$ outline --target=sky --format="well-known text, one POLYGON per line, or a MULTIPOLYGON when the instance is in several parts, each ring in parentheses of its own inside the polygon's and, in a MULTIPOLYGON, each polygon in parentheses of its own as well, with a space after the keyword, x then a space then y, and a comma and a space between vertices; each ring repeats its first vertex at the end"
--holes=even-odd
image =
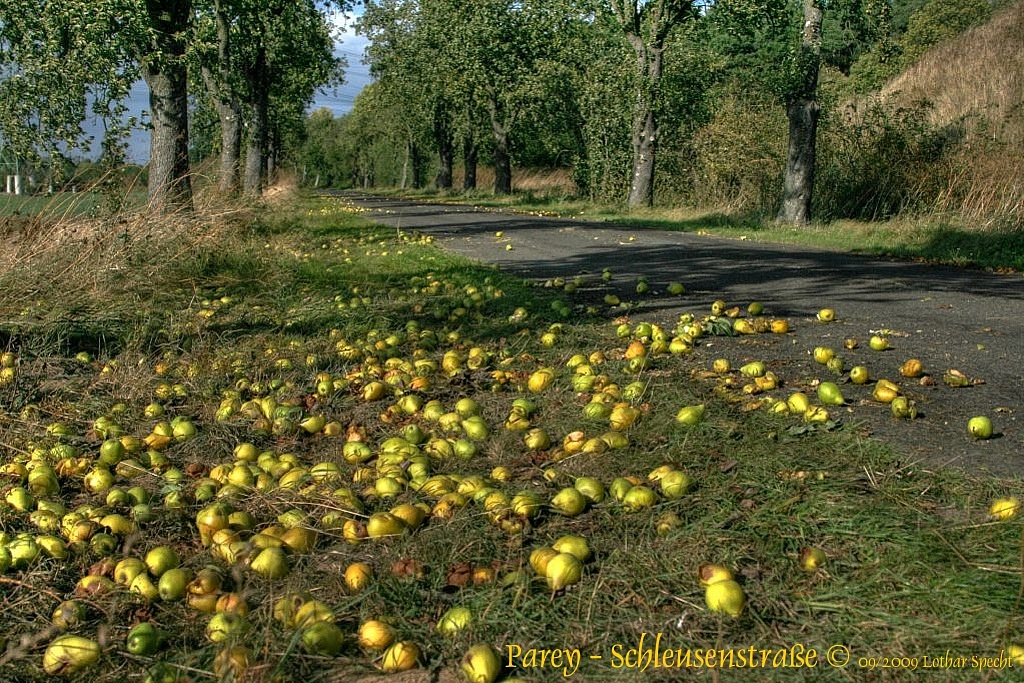
MULTIPOLYGON (((340 87, 318 92, 308 111, 324 108, 330 109, 335 117, 345 114, 352 108, 356 95, 370 82, 369 67, 362 63, 364 50, 368 43, 367 38, 355 34, 351 27, 351 22, 339 17, 336 21, 340 31, 335 46, 335 55, 346 59, 345 82, 340 87)), ((144 164, 149 160, 149 133, 144 130, 136 130, 129 140, 128 156, 130 162, 144 164)), ((139 118, 148 108, 148 89, 143 81, 133 84, 127 103, 129 110, 128 115, 139 118)), ((99 151, 99 142, 102 138, 102 122, 91 118, 84 123, 86 134, 94 137, 95 142, 89 156, 96 156, 99 151)))

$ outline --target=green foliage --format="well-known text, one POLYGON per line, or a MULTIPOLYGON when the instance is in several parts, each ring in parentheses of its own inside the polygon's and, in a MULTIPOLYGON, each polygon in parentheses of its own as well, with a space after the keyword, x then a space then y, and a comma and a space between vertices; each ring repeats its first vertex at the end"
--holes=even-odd
POLYGON ((697 132, 694 139, 693 203, 700 206, 728 207, 736 212, 769 215, 776 211, 780 190, 779 184, 786 147, 786 122, 784 113, 770 97, 757 98, 733 88, 724 90, 716 99, 714 113, 708 123, 697 132))
POLYGON ((906 32, 902 35, 901 43, 904 65, 912 64, 929 48, 960 33, 970 27, 985 22, 991 15, 992 8, 988 0, 931 0, 910 16, 906 32))
POLYGON ((870 220, 887 219, 899 214, 926 211, 949 185, 949 153, 962 138, 964 131, 961 126, 936 127, 928 122, 929 107, 925 102, 912 107, 893 108, 877 102, 868 102, 862 111, 849 110, 845 117, 833 117, 823 122, 819 169, 819 207, 824 218, 846 217, 870 220))
POLYGON ((5 145, 23 158, 58 157, 61 149, 86 149, 89 143, 83 139, 81 124, 90 112, 102 116, 111 141, 124 133, 117 101, 125 96, 136 73, 128 59, 129 46, 123 39, 112 40, 124 26, 115 3, 110 1, 86 2, 23 0, 11 0, 0 4, 0 71, 4 76, 0 83, 0 137, 5 145), (92 112, 87 108, 90 97, 93 101, 92 112))

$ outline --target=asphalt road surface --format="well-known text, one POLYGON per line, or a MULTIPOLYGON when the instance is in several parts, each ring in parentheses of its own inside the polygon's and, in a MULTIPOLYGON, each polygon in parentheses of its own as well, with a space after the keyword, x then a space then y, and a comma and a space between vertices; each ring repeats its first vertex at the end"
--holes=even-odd
MULTIPOLYGON (((615 291, 625 300, 636 300, 635 283, 643 275, 652 287, 630 317, 673 327, 680 313, 705 314, 717 298, 744 306, 751 301, 762 301, 767 315, 789 318, 795 334, 704 339, 713 354, 738 363, 762 358, 782 379, 828 377, 828 371, 810 358, 814 345, 832 346, 847 365, 866 364, 873 376, 894 379, 917 404, 922 415, 914 421, 894 420, 887 406, 864 404, 851 409, 844 421, 891 445, 909 469, 931 469, 951 465, 976 473, 1024 475, 1024 438, 1018 418, 1024 408, 1024 280, 1020 273, 1006 275, 753 241, 541 217, 348 193, 342 196, 367 210, 365 215, 376 222, 433 236, 441 247, 535 281, 589 274, 591 297, 615 291), (899 366, 910 357, 919 358, 938 382, 930 387, 899 376, 899 366), (997 436, 987 441, 973 441, 965 432, 968 417, 985 414, 992 419, 997 436), (953 367, 984 383, 955 390, 942 384, 942 372, 953 367), (869 350, 867 341, 875 330, 890 330, 891 349, 881 352, 869 350), (825 306, 835 309, 838 320, 826 325, 815 322, 816 312, 825 306), (667 296, 664 286, 674 280, 686 285, 684 296, 667 296), (610 286, 593 276, 609 267, 615 275, 610 286), (847 337, 861 342, 852 352, 842 347, 847 337)), ((846 395, 867 396, 868 390, 845 390, 846 395)))

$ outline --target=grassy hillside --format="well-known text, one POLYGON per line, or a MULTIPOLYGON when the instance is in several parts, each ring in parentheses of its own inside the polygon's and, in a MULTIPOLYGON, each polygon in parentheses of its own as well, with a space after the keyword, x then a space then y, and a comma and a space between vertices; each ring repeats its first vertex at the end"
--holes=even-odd
POLYGON ((995 14, 991 20, 931 49, 915 64, 888 84, 879 97, 892 107, 905 108, 926 107, 925 121, 946 137, 950 150, 946 155, 949 171, 947 189, 939 195, 939 209, 959 212, 968 222, 1001 216, 1019 229, 1024 221, 1024 48, 1024 3, 1018 2, 995 14))

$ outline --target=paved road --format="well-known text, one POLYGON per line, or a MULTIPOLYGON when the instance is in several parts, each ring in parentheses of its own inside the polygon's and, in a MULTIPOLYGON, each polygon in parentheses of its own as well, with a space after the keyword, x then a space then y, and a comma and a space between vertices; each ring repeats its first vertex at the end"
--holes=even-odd
POLYGON ((535 280, 612 270, 621 295, 631 294, 637 277, 646 276, 653 290, 663 292, 665 284, 676 279, 687 287, 686 296, 648 295, 635 317, 673 326, 681 312, 705 313, 716 298, 744 305, 753 300, 762 301, 770 315, 790 318, 797 333, 793 335, 708 340, 719 348, 713 352, 735 362, 762 357, 787 368, 778 374, 785 379, 824 377, 823 369, 809 358, 814 345, 832 345, 851 364, 867 364, 873 376, 899 380, 922 409, 923 417, 912 422, 892 420, 886 408, 864 405, 850 412, 849 421, 861 423, 874 436, 890 443, 915 469, 954 465, 973 471, 1024 475, 1024 437, 1019 419, 1024 403, 1024 277, 866 257, 793 246, 488 211, 459 206, 420 203, 349 193, 344 197, 368 210, 367 216, 380 223, 433 235, 442 247, 535 280), (909 357, 918 357, 940 380, 937 386, 918 386, 898 376, 898 367, 909 357), (999 436, 985 442, 973 442, 964 432, 968 416, 990 415, 999 436), (954 367, 985 384, 953 390, 941 384, 941 373, 954 367), (893 329, 892 349, 882 353, 870 351, 866 343, 872 330, 893 329), (814 322, 815 313, 824 306, 835 308, 840 320, 827 326, 814 322), (842 341, 852 336, 862 343, 855 351, 843 350, 842 341))

